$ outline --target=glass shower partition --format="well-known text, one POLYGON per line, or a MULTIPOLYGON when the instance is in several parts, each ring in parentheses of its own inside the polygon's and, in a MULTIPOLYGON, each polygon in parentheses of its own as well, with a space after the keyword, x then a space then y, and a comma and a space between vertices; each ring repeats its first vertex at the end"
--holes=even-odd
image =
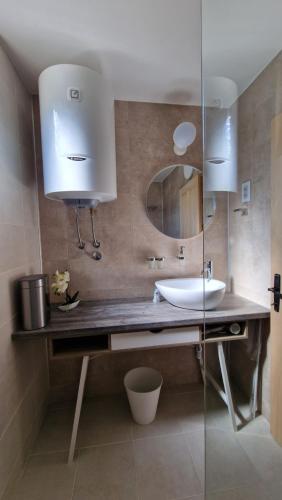
POLYGON ((212 500, 281 499, 282 449, 271 435, 269 422, 271 418, 271 388, 268 310, 271 298, 267 289, 271 284, 271 173, 273 133, 273 122, 282 109, 282 38, 281 29, 282 3, 273 1, 261 1, 202 0, 202 93, 203 127, 204 213, 206 218, 204 237, 204 262, 212 262, 212 278, 224 282, 226 286, 225 301, 232 308, 239 304, 242 312, 251 303, 256 312, 265 307, 265 320, 253 317, 250 321, 243 315, 231 321, 222 321, 211 325, 207 301, 205 306, 204 348, 205 410, 205 498, 212 500), (210 217, 211 207, 216 205, 214 215, 210 217))

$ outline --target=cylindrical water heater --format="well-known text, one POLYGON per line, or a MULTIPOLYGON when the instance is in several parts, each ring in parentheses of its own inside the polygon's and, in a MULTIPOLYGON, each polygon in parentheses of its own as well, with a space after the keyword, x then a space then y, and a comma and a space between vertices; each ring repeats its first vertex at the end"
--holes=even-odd
POLYGON ((205 100, 205 151, 204 174, 205 191, 222 191, 237 192, 237 105, 238 91, 236 83, 229 78, 221 77, 210 77, 205 82, 204 88, 205 100))
POLYGON ((116 170, 114 116, 114 102, 108 84, 100 74, 86 67, 69 64, 60 64, 44 69, 39 78, 39 92, 43 161, 44 187, 45 195, 50 198, 84 206, 94 206, 99 202, 105 202, 113 200, 117 197, 116 186, 116 170))

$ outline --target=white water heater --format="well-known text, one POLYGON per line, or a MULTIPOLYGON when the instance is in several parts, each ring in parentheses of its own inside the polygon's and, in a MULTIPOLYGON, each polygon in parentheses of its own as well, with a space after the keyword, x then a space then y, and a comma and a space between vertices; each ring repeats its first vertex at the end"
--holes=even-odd
POLYGON ((100 74, 86 67, 69 64, 60 64, 44 69, 39 78, 39 92, 43 161, 44 187, 45 195, 50 199, 62 200, 66 203, 82 206, 95 206, 100 202, 106 202, 116 199, 116 167, 114 117, 114 101, 108 84, 100 74))
POLYGON ((236 83, 230 79, 225 77, 208 77, 204 83, 205 107, 205 150, 204 177, 205 191, 222 191, 237 192, 237 172, 238 168, 237 151, 237 115, 238 89, 236 83))

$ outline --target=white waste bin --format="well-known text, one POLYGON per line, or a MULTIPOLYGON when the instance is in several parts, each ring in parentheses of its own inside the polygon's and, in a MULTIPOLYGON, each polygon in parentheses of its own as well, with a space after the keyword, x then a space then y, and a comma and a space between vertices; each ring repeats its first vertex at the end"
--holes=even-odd
POLYGON ((136 423, 143 425, 150 424, 155 419, 159 398, 161 388, 163 381, 161 374, 157 370, 146 367, 139 367, 128 371, 124 378, 124 383, 128 398, 133 418, 136 423))

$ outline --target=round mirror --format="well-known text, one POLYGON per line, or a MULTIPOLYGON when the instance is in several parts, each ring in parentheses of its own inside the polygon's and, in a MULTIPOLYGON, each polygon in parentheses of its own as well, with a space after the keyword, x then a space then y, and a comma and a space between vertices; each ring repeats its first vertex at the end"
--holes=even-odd
POLYGON ((173 165, 160 170, 152 179, 147 190, 146 207, 148 217, 153 225, 165 235, 178 239, 185 239, 193 237, 201 233, 204 225, 208 224, 212 219, 215 214, 216 202, 214 193, 205 193, 207 197, 203 205, 203 178, 200 170, 190 165, 173 165))

